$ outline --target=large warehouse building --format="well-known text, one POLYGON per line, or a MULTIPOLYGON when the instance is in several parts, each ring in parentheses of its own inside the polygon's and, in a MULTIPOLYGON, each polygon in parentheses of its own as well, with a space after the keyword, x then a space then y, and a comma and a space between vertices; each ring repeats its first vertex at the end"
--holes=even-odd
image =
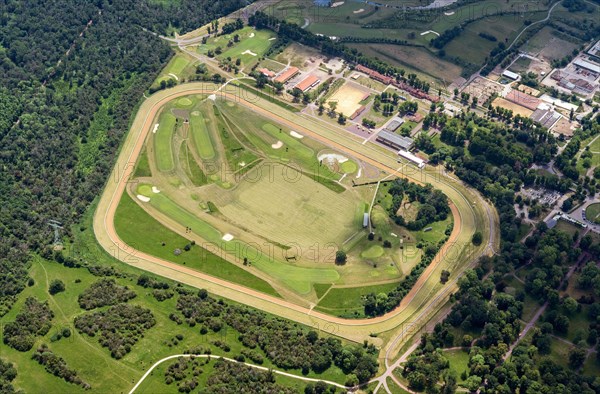
POLYGON ((401 149, 407 151, 413 147, 414 142, 411 138, 405 137, 384 130, 379 132, 376 138, 376 141, 395 149, 401 149))

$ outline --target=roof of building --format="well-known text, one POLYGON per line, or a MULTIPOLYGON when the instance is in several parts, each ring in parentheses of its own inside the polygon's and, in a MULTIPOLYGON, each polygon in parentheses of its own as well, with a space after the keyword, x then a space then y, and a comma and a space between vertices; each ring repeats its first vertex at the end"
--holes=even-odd
POLYGON ((308 89, 312 87, 319 82, 321 82, 319 78, 313 75, 310 75, 304 79, 295 86, 295 88, 297 88, 304 92, 308 89))
POLYGON ((420 166, 421 164, 422 166, 425 162, 426 161, 417 156, 409 152, 404 150, 400 150, 397 154, 415 163, 420 166))
POLYGON ((390 132, 385 130, 381 130, 378 134, 376 139, 382 139, 386 141, 407 150, 412 147, 414 141, 410 138, 401 136, 390 132))
POLYGON ((368 226, 369 222, 369 213, 364 213, 363 216, 363 226, 366 227, 368 226))
POLYGON ((404 122, 404 120, 400 118, 395 118, 397 119, 393 119, 385 128, 385 130, 392 132, 395 132, 404 122))
POLYGON ((529 109, 534 110, 538 107, 541 101, 534 97, 519 91, 515 90, 511 90, 506 97, 506 99, 512 102, 522 106, 529 109))
POLYGON ((531 119, 539 123, 546 128, 551 129, 560 119, 562 116, 555 111, 550 109, 538 109, 531 115, 531 119))
POLYGON ((282 72, 275 78, 275 82, 285 82, 291 78, 296 74, 298 73, 299 69, 296 67, 294 67, 293 66, 288 68, 282 72))
POLYGON ((260 72, 264 75, 268 77, 272 77, 275 76, 275 73, 272 71, 266 68, 263 68, 258 71, 260 72))
POLYGON ((600 73, 600 66, 594 63, 592 63, 583 59, 576 59, 573 63, 574 65, 587 69, 596 73, 600 73))
POLYGON ((512 79, 515 80, 519 79, 519 74, 513 72, 508 70, 505 70, 502 74, 502 75, 512 79))

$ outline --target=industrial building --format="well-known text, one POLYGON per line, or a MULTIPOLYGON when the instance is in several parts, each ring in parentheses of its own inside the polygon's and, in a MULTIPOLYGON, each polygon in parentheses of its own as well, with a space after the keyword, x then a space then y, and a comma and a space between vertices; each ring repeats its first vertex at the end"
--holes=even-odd
POLYGON ((390 132, 385 130, 381 130, 376 137, 376 141, 395 149, 401 149, 407 151, 413 147, 414 141, 410 138, 401 136, 390 132))
POLYGON ((592 72, 596 74, 600 74, 600 66, 594 63, 587 61, 583 59, 577 59, 573 61, 573 64, 578 67, 585 69, 592 72))

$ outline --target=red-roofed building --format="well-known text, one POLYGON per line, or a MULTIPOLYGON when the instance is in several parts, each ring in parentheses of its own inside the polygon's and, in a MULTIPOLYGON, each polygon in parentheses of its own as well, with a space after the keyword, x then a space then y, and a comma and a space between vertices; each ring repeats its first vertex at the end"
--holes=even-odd
POLYGON ((295 87, 303 92, 305 92, 311 88, 319 84, 320 80, 320 79, 313 75, 310 75, 304 79, 295 86, 295 87))
POLYGON ((275 82, 279 82, 284 83, 299 73, 299 69, 296 67, 289 67, 278 75, 274 80, 275 82))
POLYGON ((268 78, 271 78, 275 76, 276 74, 272 71, 271 71, 266 68, 263 68, 258 71, 262 73, 262 74, 268 78))
POLYGON ((505 98, 510 101, 514 103, 522 106, 531 110, 536 110, 539 105, 542 102, 538 99, 532 96, 516 90, 511 90, 505 98))

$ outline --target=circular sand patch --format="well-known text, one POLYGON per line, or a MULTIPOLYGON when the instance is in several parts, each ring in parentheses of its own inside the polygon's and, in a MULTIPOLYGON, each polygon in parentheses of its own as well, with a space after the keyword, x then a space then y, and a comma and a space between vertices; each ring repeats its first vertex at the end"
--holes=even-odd
POLYGON ((272 148, 275 149, 279 149, 283 146, 283 142, 281 141, 277 141, 277 143, 271 145, 272 148))
POLYGON ((152 186, 152 192, 156 194, 159 193, 160 193, 160 191, 156 186, 152 186))
POLYGON ((255 34, 253 31, 251 34, 250 32, 249 38, 253 38, 255 35, 255 34))

